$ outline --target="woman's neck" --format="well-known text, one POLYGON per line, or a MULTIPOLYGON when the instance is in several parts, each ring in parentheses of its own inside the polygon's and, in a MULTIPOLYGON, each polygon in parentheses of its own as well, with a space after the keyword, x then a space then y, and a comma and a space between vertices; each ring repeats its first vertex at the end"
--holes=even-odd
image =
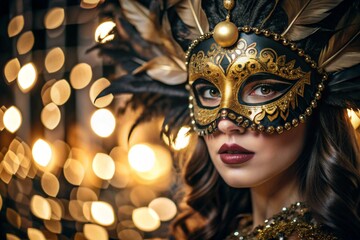
POLYGON ((299 185, 295 173, 292 171, 286 171, 286 173, 280 175, 275 177, 259 186, 251 188, 251 196, 253 215, 253 227, 263 224, 266 219, 268 219, 278 212, 280 212, 283 207, 286 207, 297 201, 302 201, 299 191, 299 185))

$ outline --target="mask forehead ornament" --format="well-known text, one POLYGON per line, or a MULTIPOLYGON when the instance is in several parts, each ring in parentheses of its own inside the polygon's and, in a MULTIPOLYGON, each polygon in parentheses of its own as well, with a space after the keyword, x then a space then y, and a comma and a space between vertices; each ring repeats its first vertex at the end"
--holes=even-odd
POLYGON ((217 24, 212 32, 204 34, 192 42, 186 54, 188 72, 189 108, 193 126, 200 136, 210 134, 217 130, 217 124, 222 119, 227 119, 242 127, 271 134, 275 132, 281 133, 285 130, 289 130, 305 120, 311 114, 321 96, 327 75, 304 51, 281 35, 265 30, 246 26, 237 28, 230 20, 230 12, 234 5, 234 1, 225 0, 224 5, 228 12, 226 20, 217 24))

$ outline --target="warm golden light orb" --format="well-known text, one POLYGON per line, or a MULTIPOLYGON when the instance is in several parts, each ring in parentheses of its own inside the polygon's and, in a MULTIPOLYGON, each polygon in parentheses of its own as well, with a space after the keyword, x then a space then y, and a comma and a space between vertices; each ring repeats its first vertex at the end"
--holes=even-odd
POLYGON ((65 13, 64 9, 59 7, 55 7, 55 8, 50 9, 45 16, 44 20, 44 24, 47 29, 53 29, 57 28, 63 24, 65 17, 65 13))
POLYGON ((172 146, 174 150, 180 150, 186 148, 188 145, 190 140, 190 136, 189 132, 191 128, 188 126, 183 126, 179 131, 176 138, 174 143, 172 146))
POLYGON ((57 177, 51 173, 44 173, 42 177, 41 178, 41 186, 44 192, 48 195, 54 197, 56 197, 60 189, 60 185, 59 181, 57 177))
POLYGON ((111 30, 115 27, 116 24, 112 21, 107 21, 102 23, 97 27, 97 28, 95 32, 95 41, 102 43, 104 43, 113 40, 115 35, 114 34, 110 34, 111 30))
POLYGON ((112 207, 109 203, 101 201, 96 201, 98 202, 92 202, 91 207, 91 215, 92 217, 95 221, 97 223, 104 226, 108 226, 114 223, 115 219, 115 216, 114 211, 112 207))
POLYGON ((360 126, 360 111, 355 111, 357 112, 353 111, 355 110, 347 109, 347 112, 350 119, 351 123, 355 130, 356 129, 360 126))
POLYGON ((132 219, 136 227, 143 231, 148 232, 154 231, 160 227, 160 221, 159 217, 155 211, 153 209, 145 207, 141 207, 134 210, 132 215, 132 219))
POLYGON ((105 228, 95 224, 85 224, 83 229, 86 239, 91 240, 108 240, 109 238, 108 234, 105 228))
POLYGON ((91 66, 86 63, 79 63, 73 67, 70 73, 70 82, 73 88, 76 89, 82 89, 86 87, 90 82, 92 78, 92 71, 91 66))
POLYGON ((22 117, 21 113, 18 108, 14 107, 16 106, 11 106, 11 107, 7 109, 4 113, 3 118, 3 122, 5 127, 9 132, 13 133, 17 131, 20 127, 22 123, 22 117))
POLYGON ((51 102, 44 107, 41 113, 41 120, 44 126, 48 129, 52 130, 56 128, 60 122, 61 118, 61 114, 60 110, 56 104, 52 102, 51 102))
POLYGON ((70 84, 64 79, 62 79, 57 81, 56 81, 52 87, 51 88, 50 93, 50 97, 53 102, 57 105, 62 105, 66 103, 70 97, 71 93, 71 88, 70 84))
POLYGON ((57 48, 54 48, 47 53, 45 60, 45 66, 46 70, 50 73, 52 73, 56 72, 60 70, 64 64, 65 60, 65 55, 63 51, 60 47, 55 47, 57 48))
POLYGON ((89 92, 91 103, 95 106, 99 108, 103 108, 107 106, 111 103, 114 98, 115 97, 111 94, 109 94, 103 97, 97 99, 96 98, 99 94, 99 93, 111 84, 110 81, 105 78, 101 78, 97 80, 92 84, 89 92))
POLYGON ((157 198, 151 201, 149 205, 149 208, 153 209, 158 215, 160 220, 163 221, 168 221, 175 217, 175 216, 177 212, 177 208, 174 202, 170 199, 162 197, 158 198, 157 198))
POLYGON ((29 63, 27 64, 26 64, 22 67, 21 68, 18 74, 18 78, 17 81, 21 91, 25 93, 29 91, 34 85, 37 79, 37 72, 35 67, 33 63, 29 63))
POLYGON ((99 136, 104 138, 109 136, 114 132, 116 124, 115 118, 113 114, 109 110, 105 109, 100 109, 95 111, 91 117, 91 126, 93 131, 99 136))
POLYGON ((95 175, 104 180, 111 180, 115 173, 115 165, 114 161, 109 155, 102 153, 97 153, 94 158, 92 164, 92 168, 95 174, 95 175))
POLYGON ((45 141, 41 139, 38 139, 34 144, 32 150, 32 154, 35 161, 35 162, 41 166, 45 167, 48 166, 52 158, 52 150, 50 145, 45 141))
POLYGON ((24 26, 24 19, 23 15, 19 15, 11 19, 8 26, 8 33, 9 37, 11 37, 15 36, 21 32, 24 26))
POLYGON ((128 160, 130 164, 131 167, 135 170, 139 172, 145 172, 149 171, 154 167, 155 163, 156 160, 154 151, 148 146, 144 144, 136 144, 130 148, 128 155, 128 160))
POLYGON ((20 68, 20 63, 18 59, 16 58, 14 58, 10 60, 6 63, 4 70, 4 74, 6 79, 9 83, 13 81, 17 78, 20 68))
POLYGON ((43 233, 39 230, 34 228, 28 228, 27 231, 27 233, 29 240, 46 240, 46 238, 43 233))
POLYGON ((25 54, 29 52, 32 49, 35 42, 35 38, 33 33, 32 31, 28 31, 24 33, 19 37, 17 44, 17 49, 19 54, 25 54))
POLYGON ((51 218, 51 207, 49 203, 46 199, 39 195, 34 195, 31 200, 30 205, 31 212, 37 217, 46 220, 50 220, 51 218))

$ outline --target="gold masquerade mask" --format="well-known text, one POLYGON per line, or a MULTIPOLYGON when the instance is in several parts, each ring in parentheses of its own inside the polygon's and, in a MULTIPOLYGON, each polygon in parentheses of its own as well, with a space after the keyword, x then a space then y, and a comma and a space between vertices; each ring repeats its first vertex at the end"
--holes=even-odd
POLYGON ((279 35, 265 30, 261 30, 248 27, 239 28, 239 36, 235 44, 230 47, 222 47, 210 33, 193 42, 189 49, 188 61, 190 100, 189 106, 194 127, 200 135, 210 134, 217 129, 217 124, 220 119, 228 119, 240 126, 263 132, 271 133, 275 132, 282 133, 284 129, 288 130, 296 126, 312 113, 312 109, 316 106, 324 86, 323 81, 327 79, 325 73, 317 69, 316 63, 300 49, 279 35))

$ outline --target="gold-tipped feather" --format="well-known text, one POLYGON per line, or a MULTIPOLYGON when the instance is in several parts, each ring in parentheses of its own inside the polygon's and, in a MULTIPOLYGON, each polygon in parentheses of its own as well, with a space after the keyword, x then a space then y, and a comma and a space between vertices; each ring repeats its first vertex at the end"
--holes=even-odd
POLYGON ((356 13, 354 18, 354 15, 349 12, 353 9, 346 13, 339 22, 337 28, 337 32, 330 38, 328 43, 326 47, 320 52, 318 64, 327 71, 330 72, 341 70, 352 66, 356 64, 360 63, 360 16, 356 13))
POLYGON ((161 44, 161 39, 157 29, 153 21, 150 16, 150 11, 138 2, 134 0, 118 0, 122 8, 122 12, 126 18, 137 30, 144 39, 150 42, 161 44))
POLYGON ((187 79, 187 74, 186 69, 184 63, 179 59, 170 58, 166 56, 159 56, 145 63, 141 66, 136 69, 131 73, 135 75, 141 72, 146 71, 149 76, 168 85, 175 85, 184 83, 187 79), (181 67, 178 65, 180 64, 184 65, 181 67))
POLYGON ((297 41, 305 38, 317 31, 317 27, 309 27, 309 25, 313 25, 319 22, 325 18, 330 14, 332 9, 339 5, 343 0, 285 0, 282 5, 284 9, 288 16, 289 22, 288 26, 285 30, 281 35, 286 37, 290 40, 297 41))
POLYGON ((201 0, 184 0, 176 4, 176 10, 179 16, 182 20, 189 28, 191 33, 189 37, 189 39, 194 39, 201 35, 202 35, 207 32, 209 32, 209 25, 207 17, 201 6, 201 0))

